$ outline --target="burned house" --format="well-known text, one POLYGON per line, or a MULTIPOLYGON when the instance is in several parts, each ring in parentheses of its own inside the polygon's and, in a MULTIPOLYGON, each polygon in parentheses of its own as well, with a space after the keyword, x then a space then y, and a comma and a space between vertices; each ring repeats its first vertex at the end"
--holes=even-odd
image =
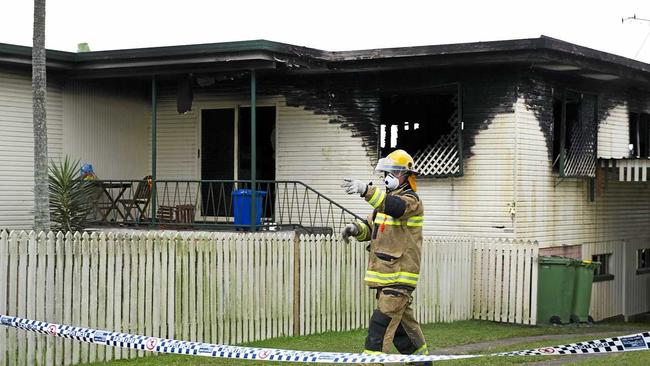
MULTIPOLYGON (((340 190, 340 179, 347 176, 380 183, 372 169, 378 157, 400 147, 414 155, 419 173, 418 192, 426 207, 424 235, 498 237, 538 240, 542 252, 603 261, 593 295, 599 300, 594 316, 599 319, 621 314, 628 316, 648 311, 650 260, 650 187, 648 181, 650 145, 650 65, 543 36, 531 39, 341 52, 330 52, 265 41, 256 41, 79 53, 48 51, 48 128, 51 159, 66 155, 92 163, 101 179, 139 179, 154 172, 154 181, 234 181, 251 179, 251 159, 257 159, 255 179, 270 181, 300 181, 359 216, 367 214, 370 207, 340 190), (251 105, 255 105, 256 152, 251 156, 251 105)), ((0 171, 0 227, 17 229, 31 226, 33 174, 29 48, 0 44, 0 171)), ((192 216, 227 216, 226 212, 196 208, 192 216)))

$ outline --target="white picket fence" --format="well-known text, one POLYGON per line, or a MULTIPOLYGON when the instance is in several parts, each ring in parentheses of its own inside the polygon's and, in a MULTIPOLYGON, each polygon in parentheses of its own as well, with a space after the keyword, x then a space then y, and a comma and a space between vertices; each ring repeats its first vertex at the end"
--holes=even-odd
MULTIPOLYGON (((191 233, 175 234, 163 233, 41 234, 3 231, 0 235, 0 314, 96 328, 185 340, 232 344, 277 337, 366 328, 374 305, 374 293, 362 284, 368 254, 361 243, 345 244, 336 237, 287 233, 191 233)), ((423 245, 422 270, 414 304, 416 315, 422 323, 443 322, 475 318, 526 324, 535 324, 537 245, 532 243, 464 238, 427 238, 423 245)), ((0 327, 0 365, 67 365, 143 356, 142 352, 102 347, 0 327)))
POLYGON ((492 321, 536 325, 537 303, 538 261, 538 246, 536 242, 528 242, 509 240, 496 240, 486 239, 475 243, 473 257, 473 318, 492 321))

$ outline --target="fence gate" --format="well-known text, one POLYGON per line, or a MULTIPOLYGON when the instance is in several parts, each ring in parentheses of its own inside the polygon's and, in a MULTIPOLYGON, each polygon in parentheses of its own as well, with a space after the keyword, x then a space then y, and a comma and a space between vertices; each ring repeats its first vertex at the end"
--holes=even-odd
POLYGON ((536 242, 527 242, 511 240, 486 240, 477 240, 474 250, 473 279, 474 286, 473 295, 473 318, 477 319, 520 324, 536 324, 537 302, 538 254, 538 246, 536 242))

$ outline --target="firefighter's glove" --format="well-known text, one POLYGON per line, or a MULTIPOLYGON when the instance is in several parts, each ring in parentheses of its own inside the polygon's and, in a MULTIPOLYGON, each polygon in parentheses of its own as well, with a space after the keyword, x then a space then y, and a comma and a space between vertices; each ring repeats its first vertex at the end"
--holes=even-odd
POLYGON ((347 244, 349 243, 349 237, 351 236, 355 237, 359 235, 360 231, 357 225, 353 223, 349 223, 343 230, 341 235, 344 242, 347 244))
POLYGON ((358 194, 363 197, 366 194, 368 186, 367 184, 360 181, 360 180, 348 178, 344 178, 344 183, 340 186, 349 194, 358 194))

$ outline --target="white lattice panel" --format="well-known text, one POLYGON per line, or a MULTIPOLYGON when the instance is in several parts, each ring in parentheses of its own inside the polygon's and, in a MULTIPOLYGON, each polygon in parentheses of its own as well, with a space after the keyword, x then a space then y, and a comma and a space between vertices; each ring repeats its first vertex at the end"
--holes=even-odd
POLYGON ((458 111, 458 99, 456 96, 453 101, 457 111, 449 118, 448 123, 452 126, 452 130, 449 134, 443 135, 433 144, 417 151, 414 155, 415 168, 419 175, 426 176, 443 176, 454 175, 460 173, 461 155, 459 140, 461 128, 460 117, 458 111))

